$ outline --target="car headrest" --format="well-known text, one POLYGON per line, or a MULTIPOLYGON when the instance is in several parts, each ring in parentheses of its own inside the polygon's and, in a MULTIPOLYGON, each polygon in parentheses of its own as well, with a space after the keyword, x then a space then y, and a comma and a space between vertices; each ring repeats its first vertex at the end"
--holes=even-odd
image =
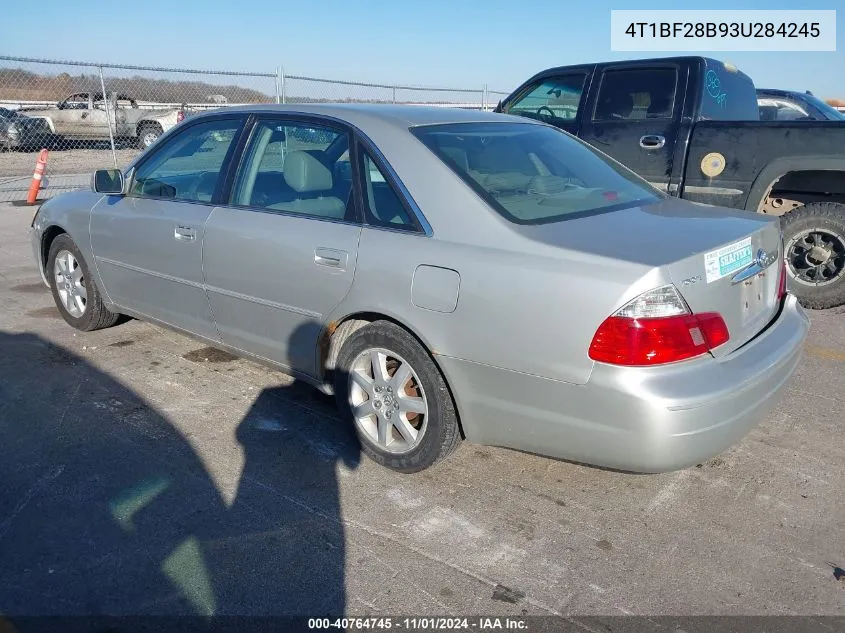
POLYGON ((759 108, 760 120, 772 121, 777 119, 778 109, 776 106, 760 106, 759 108))
POLYGON ((449 158, 461 169, 465 171, 469 170, 468 156, 466 152, 460 148, 445 146, 440 150, 449 158))
POLYGON ((293 150, 286 155, 284 165, 284 179, 289 186, 299 193, 328 190, 332 188, 333 182, 331 171, 316 158, 312 155, 302 150, 293 150))

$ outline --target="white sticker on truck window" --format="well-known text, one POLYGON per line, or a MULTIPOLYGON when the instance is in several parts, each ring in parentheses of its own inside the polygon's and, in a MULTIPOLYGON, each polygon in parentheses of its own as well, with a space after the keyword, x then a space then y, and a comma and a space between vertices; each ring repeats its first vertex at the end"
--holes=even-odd
POLYGON ((728 245, 716 250, 704 254, 705 271, 707 283, 713 282, 742 269, 751 264, 753 259, 751 237, 728 245))

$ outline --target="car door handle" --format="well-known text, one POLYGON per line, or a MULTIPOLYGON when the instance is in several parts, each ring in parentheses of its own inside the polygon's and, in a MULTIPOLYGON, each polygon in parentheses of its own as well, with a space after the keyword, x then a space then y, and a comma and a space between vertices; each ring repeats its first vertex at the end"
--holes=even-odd
POLYGON ((664 147, 666 140, 664 136, 660 135, 643 135, 639 141, 640 147, 647 150, 654 150, 664 147))
POLYGON ((174 234, 175 239, 182 241, 194 241, 196 238, 196 234, 195 230, 191 227, 187 226, 177 225, 175 229, 174 234))
POLYGON ((315 264, 323 266, 341 269, 345 269, 347 264, 348 254, 344 251, 321 247, 317 247, 314 252, 314 260, 315 264))

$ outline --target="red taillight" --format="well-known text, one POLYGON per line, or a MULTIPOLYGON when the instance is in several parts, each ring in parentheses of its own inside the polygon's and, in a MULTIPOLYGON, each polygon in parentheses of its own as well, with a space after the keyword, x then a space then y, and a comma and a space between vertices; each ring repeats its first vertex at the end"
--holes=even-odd
POLYGON ((632 366, 655 365, 689 359, 706 353, 729 340, 729 333, 723 318, 717 313, 685 314, 662 317, 638 318, 611 316, 602 323, 595 334, 589 349, 589 356, 593 360, 610 364, 632 366))
POLYGON ((176 117, 177 123, 181 122, 184 120, 185 116, 184 111, 179 110, 181 111, 178 111, 176 117))
POLYGON ((787 280, 786 265, 785 258, 782 258, 780 264, 779 276, 778 281, 778 287, 777 296, 778 300, 782 300, 786 296, 787 292, 787 280))

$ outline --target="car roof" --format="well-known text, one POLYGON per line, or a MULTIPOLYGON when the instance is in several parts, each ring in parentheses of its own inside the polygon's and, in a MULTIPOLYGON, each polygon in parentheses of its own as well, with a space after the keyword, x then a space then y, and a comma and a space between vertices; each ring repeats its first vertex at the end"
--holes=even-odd
POLYGON ((579 68, 617 66, 621 67, 626 66, 645 66, 653 64, 673 64, 696 63, 704 62, 707 63, 723 64, 724 63, 714 58, 697 55, 676 55, 672 56, 640 58, 632 59, 622 59, 598 61, 577 62, 561 65, 551 66, 537 72, 534 76, 579 68))
POLYGON ((365 103, 304 103, 300 104, 265 104, 227 107, 213 110, 197 116, 209 115, 213 113, 228 112, 302 114, 328 117, 340 120, 356 127, 366 127, 373 124, 390 126, 406 130, 411 127, 426 125, 474 122, 500 122, 507 121, 536 123, 526 118, 471 109, 424 105, 365 103))

